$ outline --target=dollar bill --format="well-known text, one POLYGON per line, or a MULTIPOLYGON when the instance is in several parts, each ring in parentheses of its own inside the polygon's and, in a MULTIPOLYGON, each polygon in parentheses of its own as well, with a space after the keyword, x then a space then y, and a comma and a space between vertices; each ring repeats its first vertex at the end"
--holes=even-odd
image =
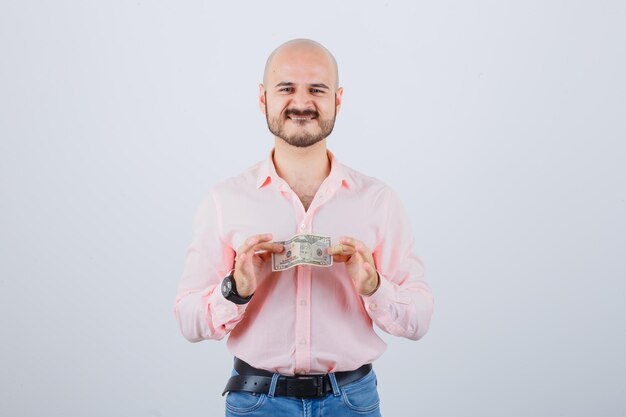
POLYGON ((298 265, 309 265, 323 267, 328 267, 332 265, 334 259, 325 250, 332 245, 330 237, 321 236, 309 234, 299 234, 286 241, 282 241, 274 242, 284 245, 284 251, 280 253, 272 253, 272 271, 282 271, 298 265))

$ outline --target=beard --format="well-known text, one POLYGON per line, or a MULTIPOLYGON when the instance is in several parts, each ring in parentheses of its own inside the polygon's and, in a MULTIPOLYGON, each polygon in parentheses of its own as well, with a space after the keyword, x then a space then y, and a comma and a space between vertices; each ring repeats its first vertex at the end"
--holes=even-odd
POLYGON ((293 146, 302 148, 311 146, 328 137, 332 132, 336 117, 336 109, 332 118, 326 119, 321 119, 319 113, 314 110, 303 110, 287 109, 277 117, 269 117, 267 109, 267 101, 266 99, 265 110, 266 118, 268 127, 271 133, 293 146), (290 135, 286 132, 285 125, 290 115, 299 116, 314 117, 310 121, 302 122, 291 120, 291 122, 303 127, 309 123, 317 123, 319 127, 319 131, 315 133, 304 131, 297 132, 290 135))

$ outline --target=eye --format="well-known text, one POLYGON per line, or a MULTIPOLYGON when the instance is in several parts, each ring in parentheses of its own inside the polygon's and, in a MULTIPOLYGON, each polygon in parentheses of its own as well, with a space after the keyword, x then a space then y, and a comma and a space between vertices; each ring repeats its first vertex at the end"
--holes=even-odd
POLYGON ((283 87, 278 90, 280 92, 291 92, 293 91, 293 87, 283 87))
POLYGON ((321 89, 313 88, 311 89, 311 93, 316 94, 323 94, 325 91, 321 89))

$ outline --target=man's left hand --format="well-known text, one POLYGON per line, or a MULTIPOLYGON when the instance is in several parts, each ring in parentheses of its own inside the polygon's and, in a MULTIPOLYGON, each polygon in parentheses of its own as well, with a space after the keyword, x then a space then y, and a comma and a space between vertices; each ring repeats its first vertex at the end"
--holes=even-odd
POLYGON ((350 237, 342 237, 339 244, 333 245, 327 249, 328 254, 332 255, 335 262, 345 262, 347 271, 353 282, 358 293, 363 296, 369 296, 373 294, 378 287, 380 278, 376 270, 371 250, 358 240, 350 237))

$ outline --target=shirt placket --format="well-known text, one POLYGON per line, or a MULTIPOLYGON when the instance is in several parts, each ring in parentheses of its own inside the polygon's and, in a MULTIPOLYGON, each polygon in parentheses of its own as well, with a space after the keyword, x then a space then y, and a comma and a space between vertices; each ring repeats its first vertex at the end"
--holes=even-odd
MULTIPOLYGON (((311 364, 311 266, 306 265, 296 266, 296 324, 295 335, 296 339, 295 360, 295 373, 309 373, 311 364)), ((303 212, 304 211, 298 199, 299 211, 298 234, 311 233, 312 214, 303 212)))
MULTIPOLYGON (((300 265, 295 267, 296 281, 296 309, 295 332, 295 374, 309 373, 311 369, 311 285, 312 267, 307 265, 300 265)), ((307 212, 303 211, 305 210, 296 194, 292 190, 288 188, 292 200, 292 204, 296 213, 297 225, 296 234, 300 234, 313 233, 312 228, 313 217, 318 207, 326 201, 331 194, 328 192, 320 193, 313 201, 307 212)))

